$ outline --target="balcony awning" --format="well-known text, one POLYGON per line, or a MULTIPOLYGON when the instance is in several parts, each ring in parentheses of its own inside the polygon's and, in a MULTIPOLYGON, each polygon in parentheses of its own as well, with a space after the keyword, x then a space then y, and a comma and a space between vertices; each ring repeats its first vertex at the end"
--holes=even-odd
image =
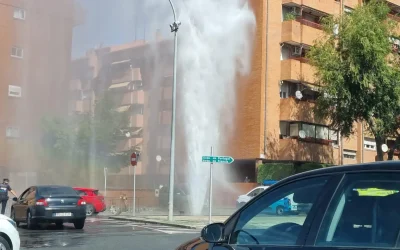
POLYGON ((121 106, 117 108, 116 107, 116 111, 122 113, 122 112, 126 112, 131 106, 132 105, 124 105, 126 106, 121 106))
POLYGON ((109 87, 109 89, 113 89, 126 87, 130 84, 129 80, 128 82, 125 82, 113 84, 109 87))

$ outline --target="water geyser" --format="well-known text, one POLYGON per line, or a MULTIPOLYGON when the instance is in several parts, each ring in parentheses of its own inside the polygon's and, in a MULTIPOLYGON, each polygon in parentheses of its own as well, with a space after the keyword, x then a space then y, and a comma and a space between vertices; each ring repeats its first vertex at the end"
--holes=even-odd
POLYGON ((188 182, 190 186, 191 200, 191 212, 196 215, 201 214, 207 193, 207 178, 209 169, 208 165, 201 162, 201 156, 209 154, 210 147, 213 146, 216 154, 224 154, 222 146, 224 138, 228 138, 231 131, 226 130, 227 123, 231 128, 235 114, 236 92, 236 76, 248 74, 251 68, 252 47, 256 23, 254 14, 245 0, 186 0, 178 3, 178 20, 182 23, 179 33, 178 71, 180 82, 178 87, 181 94, 180 106, 184 127, 186 149, 188 157, 185 165, 189 172, 188 182))

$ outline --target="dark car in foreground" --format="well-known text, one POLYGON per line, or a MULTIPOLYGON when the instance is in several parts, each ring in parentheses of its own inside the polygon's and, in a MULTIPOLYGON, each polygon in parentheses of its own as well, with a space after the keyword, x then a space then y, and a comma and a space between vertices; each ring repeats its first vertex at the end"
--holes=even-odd
POLYGON ((258 249, 306 250, 311 249, 317 250, 338 249, 377 249, 400 248, 400 161, 369 163, 325 168, 302 173, 287 178, 275 184, 247 203, 223 223, 214 223, 207 226, 201 231, 201 237, 192 240, 182 245, 177 249, 212 249, 216 250, 227 249, 253 250, 258 249), (294 202, 298 203, 309 204, 309 210, 307 214, 276 216, 263 213, 266 208, 288 195, 293 195, 294 202))
POLYGON ((33 229, 38 223, 54 223, 60 227, 65 223, 73 223, 76 229, 82 229, 84 226, 86 218, 86 203, 72 187, 66 186, 48 185, 46 186, 33 186, 24 191, 15 201, 11 209, 11 217, 18 225, 22 222, 27 224, 28 229, 33 229))

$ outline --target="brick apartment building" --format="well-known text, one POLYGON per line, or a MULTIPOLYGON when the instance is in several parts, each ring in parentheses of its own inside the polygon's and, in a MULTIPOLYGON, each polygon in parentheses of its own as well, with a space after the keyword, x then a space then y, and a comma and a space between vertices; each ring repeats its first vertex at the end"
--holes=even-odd
MULTIPOLYGON (((251 75, 239 80, 247 83, 238 85, 235 130, 235 135, 228 144, 225 152, 235 158, 235 163, 229 166, 239 171, 235 181, 240 181, 245 174, 254 180, 256 171, 256 165, 262 162, 281 161, 299 164, 310 162, 337 164, 345 164, 375 161, 376 149, 374 138, 364 132, 362 124, 355 124, 356 132, 351 138, 340 138, 337 132, 330 129, 325 121, 317 121, 312 112, 317 94, 317 89, 314 83, 314 71, 305 58, 306 51, 322 33, 320 17, 349 12, 356 6, 362 4, 361 0, 315 0, 249 0, 256 17, 257 25, 252 62, 251 75), (287 13, 296 13, 296 18, 286 19, 287 13), (296 98, 296 91, 301 91, 303 98, 296 98), (299 131, 304 131, 304 136, 299 135, 299 131)), ((139 146, 143 153, 142 160, 138 165, 137 174, 167 175, 169 167, 169 155, 171 104, 171 66, 172 58, 170 53, 172 48, 158 51, 169 51, 162 55, 154 53, 152 46, 143 42, 137 42, 120 46, 94 49, 83 58, 73 61, 73 68, 79 70, 82 77, 89 71, 89 82, 98 84, 102 82, 104 90, 111 91, 121 90, 121 110, 132 106, 131 125, 132 131, 143 131, 134 138, 124 139, 119 150, 128 150, 133 146, 139 146), (157 154, 161 155, 163 160, 159 163, 154 160, 157 154), (106 77, 101 78, 102 72, 108 72, 106 77), (155 76, 154 72, 166 72, 155 76)), ((92 98, 71 101, 71 110, 80 111, 90 110, 92 98)), ((90 93, 93 89, 76 76, 72 83, 83 93, 87 87, 90 93)), ((392 17, 400 11, 400 0, 388 0, 388 4, 392 9, 392 17)), ((170 42, 158 42, 156 46, 173 46, 170 42)), ((119 174, 125 174, 129 172, 128 167, 119 174)), ((387 141, 388 146, 393 142, 387 141)))
MULTIPOLYGON (((123 129, 127 136, 121 140, 117 148, 117 152, 130 152, 137 151, 141 152, 136 170, 138 185, 149 185, 159 178, 165 183, 169 172, 170 146, 170 126, 172 90, 172 73, 170 49, 161 49, 173 44, 169 41, 160 41, 155 44, 147 43, 143 41, 135 41, 135 42, 118 46, 99 48, 88 51, 84 57, 73 60, 72 65, 72 79, 70 85, 71 98, 69 104, 70 113, 93 112, 95 99, 101 98, 103 92, 109 92, 115 99, 118 105, 117 112, 126 112, 129 118, 129 127, 123 129), (161 156, 161 161, 156 161, 157 155, 161 156)), ((118 186, 130 186, 133 173, 133 167, 127 165, 120 173, 114 174, 110 173, 109 182, 109 187, 118 186)))
MULTIPOLYGON (((37 171, 41 166, 36 148, 40 140, 40 121, 43 116, 55 114, 68 114, 68 100, 64 94, 68 89, 69 72, 72 41, 72 30, 81 20, 73 1, 67 0, 54 1, 50 0, 0 0, 0 35, 2 39, 0 43, 0 140, 0 177, 10 176, 14 184, 19 183, 23 189, 28 184, 36 183, 37 171)), ((18 186, 13 187, 18 190, 18 186)))

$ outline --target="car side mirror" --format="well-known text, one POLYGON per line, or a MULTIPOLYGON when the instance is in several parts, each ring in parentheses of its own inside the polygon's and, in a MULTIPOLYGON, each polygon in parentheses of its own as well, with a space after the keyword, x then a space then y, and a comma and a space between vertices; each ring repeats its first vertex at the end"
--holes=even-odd
POLYGON ((13 197, 12 199, 14 202, 18 201, 18 198, 17 197, 13 197))
POLYGON ((208 243, 222 243, 224 240, 224 236, 223 238, 224 233, 224 229, 225 225, 222 223, 213 223, 204 227, 201 232, 201 238, 208 243))

